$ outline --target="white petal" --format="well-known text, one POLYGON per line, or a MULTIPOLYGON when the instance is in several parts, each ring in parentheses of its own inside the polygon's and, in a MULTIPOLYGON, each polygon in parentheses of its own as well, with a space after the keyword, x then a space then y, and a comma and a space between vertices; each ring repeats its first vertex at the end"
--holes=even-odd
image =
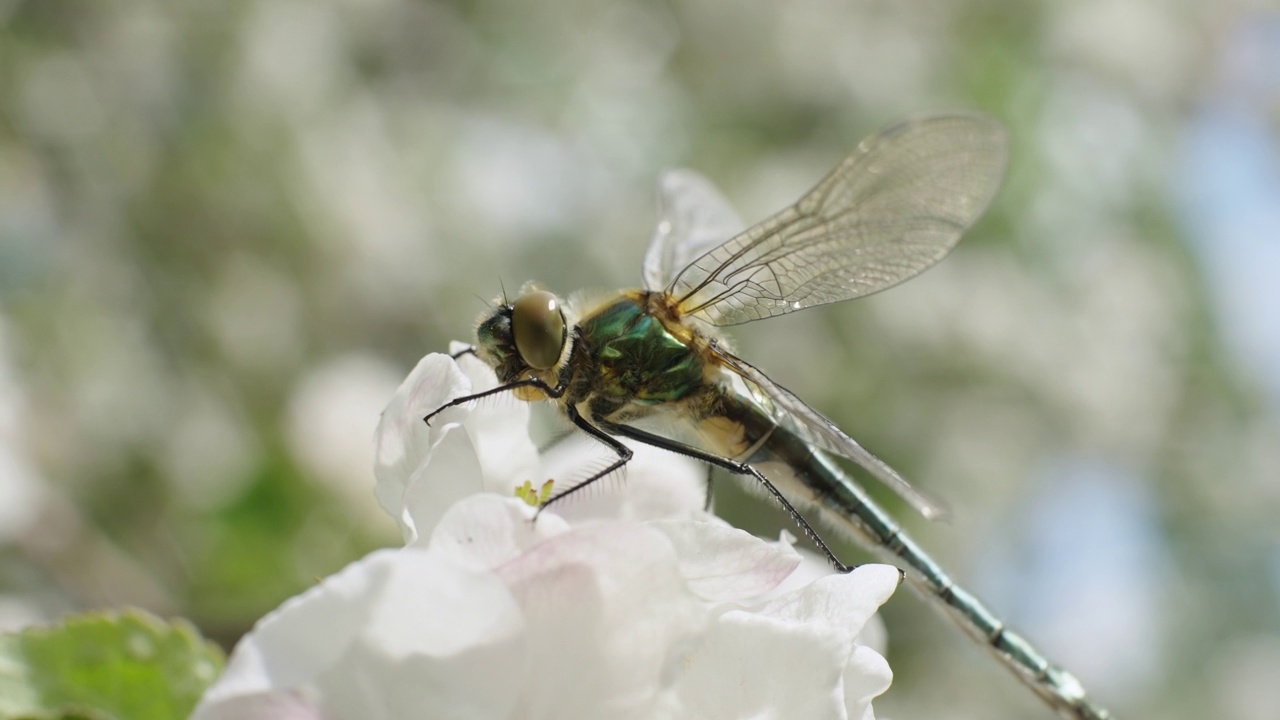
POLYGON ((375 474, 377 481, 375 492, 382 507, 398 521, 402 515, 404 494, 408 488, 412 476, 425 460, 438 437, 440 429, 451 420, 457 422, 460 409, 447 411, 433 421, 434 429, 423 422, 423 417, 452 398, 470 392, 470 383, 449 356, 433 354, 423 358, 400 386, 384 411, 375 432, 375 474))
POLYGON ((453 399, 495 386, 494 372, 473 356, 464 356, 458 361, 437 353, 423 359, 403 383, 384 412, 375 436, 377 495, 380 505, 400 523, 407 543, 424 540, 451 504, 469 495, 487 491, 509 496, 522 479, 530 479, 537 464, 537 453, 527 433, 528 411, 526 404, 502 395, 447 409, 434 417, 429 427, 422 418, 453 399))
POLYGON ((892 679, 882 657, 855 639, 898 583, 898 570, 876 565, 802 584, 812 573, 788 542, 765 543, 704 513, 706 468, 670 453, 639 446, 626 472, 538 513, 510 494, 520 482, 557 479, 556 493, 613 459, 608 449, 582 436, 564 444, 542 464, 527 433, 528 407, 507 394, 447 409, 426 426, 421 418, 454 398, 496 386, 493 372, 473 356, 431 355, 420 362, 389 404, 375 436, 379 503, 402 523, 410 547, 374 553, 270 613, 235 647, 226 672, 199 705, 197 720, 260 716, 264 708, 329 720, 387 720, 424 716, 479 718, 658 717, 869 717, 871 701, 892 679))
POLYGON ((194 720, 325 720, 321 712, 312 701, 304 698, 298 693, 286 691, 270 691, 233 697, 208 706, 203 706, 197 714, 193 716, 194 720))
POLYGON ((896 589, 901 582, 901 571, 892 566, 879 564, 866 564, 853 569, 849 573, 828 575, 796 591, 770 600, 757 609, 760 613, 799 623, 820 623, 836 628, 851 639, 859 633, 868 620, 896 589))
POLYGON ((803 718, 844 720, 845 704, 841 687, 842 673, 849 650, 839 639, 828 637, 817 629, 743 611, 732 611, 724 614, 706 635, 702 644, 689 658, 679 685, 679 695, 688 716, 702 718, 803 718))
POLYGON ((665 533, 675 546, 680 560, 680 570, 695 594, 707 601, 732 601, 749 599, 767 592, 789 577, 800 563, 800 557, 788 547, 767 543, 744 531, 726 525, 716 519, 701 522, 685 521, 654 521, 649 524, 665 533))
POLYGON ((451 424, 438 430, 439 438, 430 452, 409 478, 400 499, 402 505, 400 518, 406 544, 419 544, 429 537, 440 520, 451 507, 462 499, 484 491, 482 470, 471 438, 460 424, 451 424))
POLYGON ((491 683, 493 677, 520 673, 519 646, 524 631, 520 613, 509 591, 494 575, 457 566, 421 550, 377 551, 266 615, 234 650, 224 674, 206 694, 194 717, 200 720, 224 717, 225 702, 267 691, 294 691, 311 700, 331 719, 394 717, 396 707, 454 707, 482 705, 496 717, 510 711, 518 700, 513 689, 491 683))
MULTIPOLYGON (((527 479, 540 484, 540 478, 535 477, 539 463, 537 449, 528 434, 530 412, 529 403, 517 399, 508 392, 473 402, 463 423, 472 439, 484 473, 485 489, 509 497, 517 486, 527 479)), ((498 384, 493 370, 473 355, 464 355, 457 360, 458 366, 472 382, 473 392, 480 392, 494 387, 498 384)))
MULTIPOLYGON (((593 519, 619 519, 640 521, 659 518, 690 517, 701 515, 706 502, 707 474, 705 466, 682 456, 646 445, 622 440, 635 454, 622 473, 616 473, 554 505, 555 510, 571 522, 593 519)), ((554 479, 558 493, 587 477, 592 472, 603 468, 617 456, 602 444, 580 432, 575 432, 543 453, 540 477, 554 479)))
POLYGON ((804 547, 796 547, 797 538, 789 531, 785 529, 780 532, 779 540, 775 544, 780 548, 786 548, 798 557, 799 563, 794 572, 771 593, 771 597, 778 596, 802 588, 818 579, 836 573, 826 557, 804 547))
POLYGON ((544 512, 536 516, 533 508, 516 498, 503 498, 493 494, 472 497, 451 507, 436 527, 431 537, 429 547, 431 551, 454 562, 478 568, 491 569, 515 559, 528 549, 547 539, 569 531, 569 526, 553 512, 544 512))
POLYGON ((830 718, 863 717, 873 698, 887 688, 891 678, 887 664, 875 651, 856 644, 856 637, 872 614, 895 590, 901 576, 896 568, 880 565, 864 565, 847 574, 826 576, 804 587, 765 602, 753 612, 732 610, 723 614, 692 658, 679 687, 681 700, 694 715, 713 717, 799 717, 830 718))
POLYGON ((670 542, 657 530, 630 523, 609 523, 579 529, 543 543, 498 571, 517 597, 529 627, 529 653, 537 674, 537 683, 524 687, 523 716, 531 718, 593 717, 651 718, 661 691, 683 667, 682 655, 705 623, 706 609, 685 589, 670 542))
POLYGON ((521 652, 526 632, 518 607, 505 587, 492 574, 467 572, 428 553, 418 553, 420 561, 400 567, 383 592, 373 599, 370 621, 342 661, 327 668, 316 680, 327 716, 365 720, 417 717, 427 708, 444 716, 500 717, 512 715, 520 703, 518 684, 502 680, 523 677, 526 669, 521 652))
POLYGON ((882 655, 873 648, 863 645, 856 645, 842 677, 844 687, 846 714, 851 720, 868 719, 874 717, 872 710, 872 700, 885 692, 891 684, 893 675, 888 663, 882 655))
MULTIPOLYGON (((795 537, 784 529, 776 546, 790 548, 800 558, 800 564, 786 579, 761 599, 775 598, 802 588, 818 579, 835 573, 828 560, 824 557, 806 548, 794 548, 795 537)), ((887 647, 887 631, 880 615, 876 613, 865 624, 856 639, 859 644, 868 646, 878 652, 883 653, 887 647)))

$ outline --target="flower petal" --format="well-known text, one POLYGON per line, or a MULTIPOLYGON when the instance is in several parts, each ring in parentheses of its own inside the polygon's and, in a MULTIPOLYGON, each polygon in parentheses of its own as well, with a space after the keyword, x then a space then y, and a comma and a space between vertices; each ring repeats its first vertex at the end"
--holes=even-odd
POLYGON ((707 633, 701 645, 688 658, 677 689, 684 711, 692 718, 801 718, 845 720, 845 705, 841 686, 843 669, 848 650, 839 639, 828 637, 814 628, 744 611, 725 612, 707 633))
POLYGON ((845 669, 842 680, 844 689, 846 712, 847 717, 853 720, 869 719, 874 717, 872 710, 872 700, 885 692, 892 682, 893 674, 886 659, 874 649, 865 645, 857 645, 845 669))
POLYGON ((310 701, 302 697, 300 693, 288 691, 268 691, 236 696, 201 708, 198 714, 193 716, 193 720, 262 720, 325 720, 320 710, 310 701))
POLYGON ((794 592, 774 598, 758 608, 761 613, 800 623, 821 623, 829 625, 852 638, 858 634, 869 619, 893 593, 901 582, 902 574, 898 568, 881 564, 864 564, 846 573, 825 576, 794 592))
POLYGON ((704 644, 692 655, 678 690, 683 703, 694 715, 710 717, 782 717, 833 718, 862 717, 873 698, 887 688, 891 677, 881 655, 856 644, 856 638, 867 621, 896 588, 901 575, 895 567, 880 565, 864 565, 846 574, 831 574, 798 589, 767 601, 751 612, 737 610, 725 612, 707 635, 704 644))
POLYGON ((444 410, 427 426, 421 419, 451 399, 496 386, 494 373, 474 356, 432 355, 422 360, 392 399, 375 434, 379 503, 400 521, 410 545, 403 550, 375 552, 266 616, 233 652, 226 674, 205 697, 195 717, 207 720, 275 708, 307 718, 378 720, 417 716, 554 718, 753 717, 870 718, 870 701, 887 687, 892 675, 880 654, 859 644, 858 635, 897 586, 900 573, 886 566, 866 566, 844 576, 809 567, 786 539, 772 545, 726 525, 704 512, 706 469, 677 455, 638 445, 627 473, 628 488, 611 490, 607 481, 569 501, 536 511, 511 495, 522 482, 556 478, 556 493, 611 458, 608 449, 586 437, 574 437, 541 460, 528 435, 529 405, 502 394, 444 410))
POLYGON ((427 707, 484 707, 479 716, 497 717, 510 712, 518 700, 514 689, 492 684, 492 677, 519 674, 523 625, 519 611, 508 589, 494 575, 461 567, 420 549, 380 550, 351 565, 263 618, 234 650, 224 674, 206 694, 193 717, 198 720, 224 717, 225 702, 269 691, 292 690, 311 700, 329 718, 405 717, 427 707))
MULTIPOLYGON (((555 505, 555 510, 572 523, 594 519, 647 520, 661 518, 690 517, 704 515, 707 487, 707 467, 685 457, 640 443, 622 440, 634 453, 623 474, 614 474, 599 481, 590 489, 576 494, 555 505)), ((613 452, 582 432, 575 432, 544 452, 542 458, 541 477, 555 479, 557 491, 562 491, 588 476, 590 471, 601 468, 616 458, 613 452)))
POLYGON ((434 430, 423 422, 423 417, 450 399, 470 392, 471 384, 450 357, 432 353, 422 359, 397 390, 381 417, 374 436, 375 456, 376 495, 381 506, 397 520, 402 520, 404 500, 411 478, 424 462, 438 438, 440 428, 458 420, 462 410, 454 409, 441 414, 433 422, 434 430))
POLYGON ((560 536, 536 546, 518 560, 497 570, 519 601, 529 628, 528 645, 538 682, 525 687, 521 713, 530 718, 598 717, 650 719, 663 690, 682 669, 683 654, 706 622, 706 610, 684 587, 671 543, 657 530, 633 523, 603 523, 560 536))
POLYGON ((569 531, 569 526, 551 511, 536 514, 535 510, 519 499, 487 494, 469 498, 452 506, 436 527, 431 537, 429 547, 435 553, 456 563, 477 568, 491 569, 515 559, 530 548, 547 539, 569 531))
MULTIPOLYGON (((507 393, 477 401, 471 406, 463 422, 474 445, 482 467, 486 491, 510 497, 515 487, 526 479, 538 481, 537 473, 539 462, 537 449, 529 436, 530 405, 507 393)), ((480 392, 494 387, 498 384, 493 370, 473 355, 464 355, 457 360, 457 366, 472 382, 473 392, 480 392)))
POLYGON ((790 547, 766 543, 748 533, 715 520, 701 522, 683 521, 652 521, 649 525, 664 532, 675 546, 680 560, 680 571, 695 594, 707 601, 732 601, 752 598, 775 588, 799 566, 801 559, 790 547))
POLYGON ((469 495, 487 491, 509 496, 522 478, 529 478, 538 464, 537 453, 527 433, 528 404, 497 396, 446 409, 433 418, 430 427, 422 419, 452 399, 496 386, 494 373, 475 357, 463 356, 459 361, 437 353, 423 359, 399 388, 382 417, 375 435, 377 495, 380 505, 400 523, 407 543, 421 542, 453 503, 469 495))
POLYGON ((460 424, 454 423, 439 429, 437 442, 408 479, 401 497, 400 521, 407 545, 421 544, 429 537, 438 523, 448 510, 464 498, 483 492, 484 488, 482 470, 471 438, 460 424))

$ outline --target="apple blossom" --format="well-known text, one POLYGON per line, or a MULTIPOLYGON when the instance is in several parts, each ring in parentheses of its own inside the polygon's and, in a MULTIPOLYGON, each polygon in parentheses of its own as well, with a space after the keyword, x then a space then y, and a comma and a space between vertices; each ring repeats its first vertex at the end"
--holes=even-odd
POLYGON ((870 564, 843 575, 817 573, 787 541, 769 543, 727 525, 703 509, 705 470, 677 455, 638 449, 623 486, 539 510, 514 495, 524 483, 571 477, 575 464, 591 463, 595 447, 570 442, 541 455, 528 436, 529 407, 514 400, 483 401, 448 409, 427 426, 420 418, 449 399, 494 385, 492 373, 474 358, 431 355, 419 363, 388 406, 376 435, 377 498, 403 528, 406 548, 377 550, 267 614, 236 646, 223 677, 208 691, 193 717, 197 720, 273 718, 377 719, 406 718, 873 718, 871 700, 888 688, 892 675, 884 658, 859 635, 901 581, 898 569, 870 564))

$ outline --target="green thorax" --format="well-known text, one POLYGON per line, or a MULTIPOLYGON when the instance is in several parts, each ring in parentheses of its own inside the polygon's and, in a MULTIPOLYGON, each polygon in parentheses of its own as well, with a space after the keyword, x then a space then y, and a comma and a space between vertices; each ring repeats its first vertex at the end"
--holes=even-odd
POLYGON ((698 353, 668 331, 661 321, 646 311, 641 298, 629 295, 620 297, 578 323, 580 341, 593 366, 594 376, 591 380, 591 392, 625 402, 656 404, 682 399, 702 388, 704 361, 698 353))

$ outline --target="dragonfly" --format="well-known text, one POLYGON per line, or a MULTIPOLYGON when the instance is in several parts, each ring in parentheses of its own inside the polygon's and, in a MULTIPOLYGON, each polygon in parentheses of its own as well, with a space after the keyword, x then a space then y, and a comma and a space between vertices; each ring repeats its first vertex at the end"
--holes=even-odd
POLYGON ((960 587, 834 459, 850 459, 929 519, 941 516, 945 509, 801 399, 734 352, 720 329, 875 293, 915 276, 943 259, 987 209, 1003 181, 1008 159, 1008 135, 1002 123, 982 114, 958 112, 911 118, 868 138, 799 201, 746 230, 710 182, 689 171, 668 172, 659 184, 661 219, 643 263, 644 288, 623 291, 590 303, 528 284, 514 301, 503 297, 479 320, 472 352, 492 367, 500 383, 495 388, 453 399, 423 419, 428 422, 442 410, 506 391, 527 402, 552 401, 571 424, 613 452, 609 465, 546 499, 545 508, 624 468, 634 453, 621 438, 657 447, 751 479, 774 499, 839 572, 849 570, 815 528, 845 534, 902 570, 909 585, 991 653, 1024 684, 1065 717, 1094 720, 1112 717, 1090 699, 1080 682, 1012 630, 971 593, 960 587))

